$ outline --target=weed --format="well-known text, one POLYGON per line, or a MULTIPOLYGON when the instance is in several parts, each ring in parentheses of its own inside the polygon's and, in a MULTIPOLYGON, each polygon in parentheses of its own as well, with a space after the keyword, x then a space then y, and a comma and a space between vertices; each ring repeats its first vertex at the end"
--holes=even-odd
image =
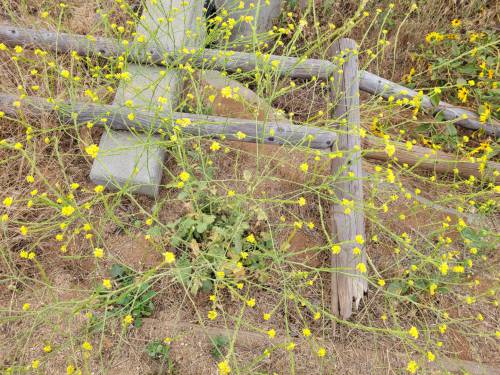
MULTIPOLYGON (((183 55, 196 47, 182 48, 182 59, 167 58, 157 74, 177 73, 184 88, 177 104, 153 82, 150 88, 159 95, 147 105, 132 97, 120 107, 125 119, 139 126, 144 109, 153 117, 157 132, 129 132, 136 145, 125 150, 141 155, 156 147, 166 153, 159 196, 153 199, 136 194, 129 182, 114 190, 90 182, 88 175, 91 164, 105 155, 98 138, 110 130, 111 116, 90 116, 82 122, 67 112, 65 101, 109 105, 122 87, 135 80, 129 60, 134 44, 148 41, 136 31, 144 5, 136 1, 1 1, 0 14, 4 23, 82 34, 92 46, 99 36, 113 37, 125 51, 120 57, 86 56, 74 51, 66 54, 0 43, 0 87, 14 98, 0 102, 0 187, 0 370, 6 373, 145 373, 156 372, 189 374, 220 373, 425 373, 431 361, 439 372, 455 371, 446 367, 455 361, 496 362, 498 354, 498 169, 498 146, 496 138, 460 126, 424 109, 421 100, 425 93, 435 106, 442 100, 479 112, 480 122, 492 125, 499 118, 497 13, 489 2, 472 2, 459 7, 447 2, 287 2, 272 28, 263 33, 234 39, 241 25, 255 31, 255 16, 232 17, 229 10, 211 8, 208 20, 201 16, 194 20, 207 29, 204 48, 221 48, 220 58, 232 62, 234 49, 250 53, 258 64, 254 70, 222 71, 223 87, 199 82, 194 62, 183 55), (188 117, 170 118, 172 110, 224 116, 237 114, 251 121, 289 121, 328 131, 345 132, 345 122, 332 115, 338 99, 331 97, 332 80, 283 77, 270 54, 325 59, 332 43, 343 37, 356 38, 360 68, 400 82, 420 93, 415 99, 400 98, 396 93, 385 100, 360 94, 361 141, 379 138, 381 148, 361 150, 362 156, 378 155, 363 161, 363 176, 331 174, 331 161, 360 150, 314 150, 305 145, 280 147, 247 143, 251 135, 235 129, 233 142, 221 134, 215 138, 184 131, 187 127, 216 125, 207 121, 194 124, 188 117), (368 257, 356 265, 370 286, 356 313, 346 321, 332 314, 331 289, 337 275, 356 271, 331 266, 336 257, 359 257, 363 248, 368 257), (363 208, 366 218, 366 236, 356 235, 354 243, 337 243, 330 226, 332 204, 348 217, 363 208), (336 192, 348 181, 360 178, 364 185, 364 202, 338 198, 336 192), (446 150, 455 170, 446 176, 428 168, 437 152, 446 150), (28 100, 35 95, 54 106, 54 113, 35 116, 28 100), (414 152, 417 146, 425 151, 415 165, 408 165, 395 150, 414 152), (460 170, 463 160, 478 167, 470 177, 460 170)), ((157 17, 158 24, 168 24, 190 5, 187 1, 157 17)), ((235 2, 237 12, 254 8, 257 3, 235 2)), ((345 55, 327 57, 341 66, 345 55)), ((231 119, 216 124, 232 130, 231 119)), ((195 38, 195 28, 185 34, 195 38)), ((203 68, 213 68, 208 58, 203 68)))
POLYGON ((157 373, 160 374, 174 374, 176 373, 173 361, 170 357, 170 347, 163 342, 156 340, 149 342, 146 346, 146 352, 149 357, 156 361, 160 361, 161 366, 157 373))
POLYGON ((210 352, 213 358, 217 360, 219 360, 225 356, 226 354, 227 348, 229 344, 229 341, 227 337, 220 335, 218 336, 213 337, 215 338, 211 338, 211 341, 213 346, 210 352))

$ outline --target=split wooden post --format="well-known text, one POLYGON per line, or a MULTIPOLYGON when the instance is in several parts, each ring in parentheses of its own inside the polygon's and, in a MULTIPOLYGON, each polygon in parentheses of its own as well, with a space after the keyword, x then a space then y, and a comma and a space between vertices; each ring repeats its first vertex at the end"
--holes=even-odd
POLYGON ((357 268, 358 264, 366 264, 366 254, 362 243, 365 237, 362 182, 361 147, 359 132, 360 124, 358 59, 355 53, 357 47, 355 41, 350 39, 341 39, 333 44, 329 52, 338 68, 334 71, 331 96, 335 106, 333 112, 335 122, 339 122, 337 149, 332 148, 333 152, 341 151, 343 156, 332 159, 331 172, 335 179, 333 187, 336 197, 335 203, 331 207, 331 218, 332 240, 342 246, 339 254, 332 253, 331 257, 332 275, 331 296, 332 312, 343 319, 349 318, 353 310, 352 306, 353 300, 357 307, 367 288, 367 282, 357 268), (344 199, 354 202, 354 207, 349 214, 345 212, 346 206, 341 204, 344 199), (354 248, 360 249, 359 254, 355 254, 354 248))
POLYGON ((250 6, 250 3, 246 4, 241 9, 239 0, 215 0, 215 4, 218 11, 223 10, 227 12, 227 19, 231 18, 238 21, 231 35, 230 39, 232 42, 247 43, 251 42, 254 30, 257 35, 258 34, 269 31, 272 27, 273 21, 280 16, 282 0, 257 0, 252 2, 253 6, 250 6), (252 22, 247 22, 242 20, 243 17, 252 17, 252 22))

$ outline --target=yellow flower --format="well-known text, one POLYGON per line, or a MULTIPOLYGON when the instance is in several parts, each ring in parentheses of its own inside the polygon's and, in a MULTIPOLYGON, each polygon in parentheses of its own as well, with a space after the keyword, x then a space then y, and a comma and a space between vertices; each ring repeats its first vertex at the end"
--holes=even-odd
POLYGON ((305 173, 308 171, 308 164, 306 163, 302 163, 299 168, 300 168, 301 171, 305 173))
POLYGON ((439 269, 442 274, 445 275, 448 273, 449 266, 448 265, 446 262, 444 262, 440 264, 439 269))
POLYGON ((436 357, 435 354, 434 354, 430 351, 427 352, 427 357, 429 362, 433 362, 434 361, 436 357))
POLYGON ((190 176, 190 174, 188 172, 184 171, 179 174, 179 179, 183 182, 185 182, 189 180, 190 176))
POLYGON ((92 351, 93 349, 93 348, 92 344, 87 341, 84 341, 82 344, 82 348, 87 351, 92 351))
POLYGON ((252 298, 250 299, 245 303, 250 307, 253 308, 255 306, 256 302, 254 298, 252 298))
POLYGON ((28 232, 28 228, 27 227, 23 225, 23 226, 20 227, 20 231, 23 236, 26 236, 28 232))
POLYGON ((469 92, 465 87, 461 87, 463 88, 460 88, 457 95, 459 100, 463 101, 462 102, 462 103, 466 103, 467 101, 467 97, 469 92))
POLYGON ((24 303, 22 307, 23 312, 24 311, 28 311, 30 309, 31 305, 28 303, 24 303))
POLYGON ((209 310, 211 311, 208 311, 207 315, 210 320, 214 320, 216 319, 218 315, 217 311, 213 310, 209 310))
POLYGON ((339 245, 332 245, 331 248, 332 253, 335 254, 339 254, 341 251, 341 246, 339 245))
POLYGON ((227 196, 230 197, 231 197, 235 196, 235 192, 234 190, 230 190, 227 192, 227 196))
POLYGON ((188 118, 180 118, 176 120, 176 124, 180 125, 181 127, 185 127, 191 124, 191 120, 188 118))
POLYGON ((13 202, 13 198, 11 197, 7 197, 3 200, 3 204, 7 207, 10 207, 11 206, 13 202))
POLYGON ((231 370, 231 368, 227 360, 225 360, 219 363, 218 364, 219 374, 222 375, 226 375, 230 374, 231 370))
POLYGON ((246 241, 250 243, 255 244, 256 242, 255 236, 253 234, 249 234, 246 238, 246 241))
POLYGON ((85 148, 85 152, 89 155, 94 159, 96 158, 99 150, 99 148, 96 144, 92 144, 86 147, 85 148))
POLYGON ((310 329, 306 328, 305 327, 302 331, 302 332, 305 337, 309 337, 311 334, 311 333, 310 329))
POLYGON ((455 18, 455 20, 454 18, 451 22, 451 25, 455 28, 459 27, 461 25, 461 21, 460 20, 455 18))
POLYGON ((300 197, 298 200, 299 207, 300 206, 304 206, 306 203, 306 201, 304 197, 300 197))
POLYGON ((124 326, 128 326, 132 324, 134 320, 134 317, 133 319, 132 315, 129 314, 125 316, 122 320, 123 327, 124 326))
POLYGON ((364 242, 363 236, 358 234, 359 235, 356 235, 355 239, 357 243, 361 245, 364 244, 365 240, 364 242))
POLYGON ((267 313, 265 313, 263 314, 263 318, 266 322, 267 321, 270 319, 271 315, 272 314, 267 313))
POLYGON ((164 256, 164 260, 167 264, 171 264, 175 262, 176 258, 174 253, 169 251, 168 251, 163 254, 164 256))
POLYGON ((418 329, 414 326, 413 326, 409 329, 408 334, 411 336, 415 339, 418 339, 419 335, 419 333, 418 329))
POLYGON ((93 253, 96 258, 102 258, 104 255, 104 250, 101 248, 95 248, 93 253))
POLYGON ((214 151, 214 152, 219 150, 221 147, 219 143, 215 141, 211 143, 210 150, 214 151))
POLYGON ((102 185, 97 185, 94 189, 94 190, 96 193, 100 193, 104 191, 104 186, 102 185))
POLYGON ((74 213, 75 209, 73 206, 63 206, 61 210, 61 214, 64 216, 70 216, 74 213))
POLYGON ((326 349, 322 347, 320 347, 317 352, 318 357, 324 357, 326 354, 326 349))
POLYGON ((474 303, 475 303, 475 298, 471 296, 466 296, 465 301, 466 299, 466 303, 470 305, 474 303))
POLYGON ((39 368, 40 362, 38 359, 36 359, 32 361, 31 366, 34 370, 35 369, 39 368))
POLYGON ((110 279, 103 279, 102 284, 106 289, 111 289, 112 287, 112 285, 110 279))
POLYGON ((385 286, 385 280, 381 279, 379 279, 377 283, 378 283, 378 285, 382 287, 385 286))
POLYGON ((271 339, 275 337, 276 333, 275 329, 271 329, 267 331, 267 334, 271 339))
POLYGON ((396 149, 394 145, 390 143, 386 143, 385 147, 385 151, 388 156, 391 157, 393 156, 396 150, 396 149))
POLYGON ((286 350, 291 351, 293 351, 295 348, 296 345, 293 341, 291 342, 286 346, 286 350))
POLYGON ((44 352, 49 353, 52 351, 52 348, 50 344, 48 344, 44 346, 43 349, 44 352))
POLYGON ((64 69, 60 72, 60 73, 63 78, 69 78, 70 76, 70 72, 68 70, 64 69))
POLYGON ((413 360, 412 360, 410 361, 409 361, 406 369, 409 373, 414 374, 416 373, 419 367, 417 363, 413 360))
POLYGON ((362 273, 366 273, 367 271, 366 265, 363 263, 358 263, 356 267, 357 270, 362 273))
POLYGON ((430 295, 435 295, 436 290, 438 287, 438 285, 434 283, 432 283, 429 287, 429 291, 430 295))
POLYGON ((443 324, 440 325, 439 328, 440 333, 443 334, 445 333, 447 329, 447 325, 443 323, 443 324))
POLYGON ((240 131, 238 131, 235 135, 237 139, 242 140, 245 138, 246 138, 246 134, 240 131))
POLYGON ((232 96, 232 91, 231 87, 227 86, 223 88, 220 90, 221 94, 224 98, 231 98, 232 96))
POLYGON ((127 117, 130 121, 133 121, 135 118, 135 114, 131 112, 131 113, 128 114, 127 117))
POLYGON ((67 366, 66 370, 66 374, 69 375, 73 375, 75 372, 75 367, 71 364, 67 366))

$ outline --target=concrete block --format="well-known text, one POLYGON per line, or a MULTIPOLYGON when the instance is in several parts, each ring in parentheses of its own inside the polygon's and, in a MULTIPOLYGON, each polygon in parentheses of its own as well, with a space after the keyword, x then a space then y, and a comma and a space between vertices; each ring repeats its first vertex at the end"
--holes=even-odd
MULTIPOLYGON (((143 134, 133 135, 127 132, 108 129, 101 138, 98 155, 91 168, 90 179, 97 184, 102 184, 107 187, 118 188, 125 185, 130 187, 132 191, 150 196, 157 197, 161 180, 164 151, 158 145, 160 140, 158 136, 143 134)), ((172 70, 167 71, 160 67, 150 67, 132 64, 127 67, 132 76, 131 81, 118 88, 114 103, 123 103, 128 100, 132 100, 134 104, 134 111, 155 111, 160 104, 157 98, 162 97, 168 101, 162 105, 162 111, 168 112, 177 105, 177 94, 180 83, 180 75, 178 71, 172 70)))
POLYGON ((101 184, 110 189, 130 188, 130 191, 157 197, 162 175, 162 167, 165 151, 158 143, 159 139, 156 137, 150 137, 142 134, 138 135, 122 131, 112 131, 105 134, 101 138, 99 146, 99 156, 94 162, 91 170, 90 177, 93 182, 97 184, 101 184))
MULTIPOLYGON (((98 155, 92 166, 90 177, 94 183, 116 188, 127 186, 133 191, 154 197, 158 195, 161 180, 164 152, 158 145, 161 138, 150 135, 133 135, 127 132, 121 132, 108 129, 101 138, 98 155)), ((203 4, 202 0, 192 0, 186 5, 184 0, 159 0, 146 2, 142 20, 137 29, 137 37, 143 35, 146 40, 142 43, 136 42, 132 48, 145 49, 155 46, 168 50, 196 46, 205 36, 205 27, 202 15, 203 4)), ((162 112, 174 111, 178 103, 178 95, 180 91, 181 75, 179 71, 158 67, 131 64, 126 67, 131 76, 131 81, 122 83, 119 87, 113 104, 122 104, 132 99, 136 111, 157 110, 160 104, 162 112), (166 99, 165 103, 158 103, 160 96, 166 99)))

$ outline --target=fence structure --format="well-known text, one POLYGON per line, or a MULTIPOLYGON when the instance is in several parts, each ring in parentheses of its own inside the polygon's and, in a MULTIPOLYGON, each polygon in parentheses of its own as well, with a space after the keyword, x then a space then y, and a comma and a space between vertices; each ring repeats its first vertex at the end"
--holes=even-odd
MULTIPOLYGON (((137 192, 156 197, 160 184, 164 151, 157 146, 150 147, 146 137, 151 137, 163 127, 172 128, 179 118, 190 118, 190 124, 183 128, 184 132, 197 136, 219 137, 223 134, 227 140, 236 140, 239 130, 248 136, 243 141, 288 146, 297 146, 336 151, 344 151, 343 156, 332 160, 331 173, 337 181, 332 187, 338 202, 347 199, 355 202, 357 210, 347 215, 339 202, 330 206, 331 240, 341 245, 341 252, 331 255, 331 310, 342 319, 349 318, 367 290, 367 282, 355 265, 366 262, 366 255, 361 238, 365 237, 361 156, 359 87, 374 93, 410 97, 417 94, 407 91, 403 94, 397 85, 381 81, 371 73, 359 71, 356 43, 349 39, 340 39, 331 46, 331 54, 342 58, 331 61, 270 55, 264 60, 256 55, 242 52, 202 48, 204 31, 201 0, 191 0, 189 7, 177 0, 146 1, 136 36, 145 38, 146 42, 127 49, 112 39, 100 38, 91 41, 82 36, 31 30, 0 25, 0 40, 11 45, 21 44, 60 52, 75 51, 82 55, 95 55, 104 57, 125 56, 131 63, 128 68, 133 80, 120 86, 112 105, 101 105, 73 102, 51 103, 42 98, 26 97, 24 111, 53 111, 64 121, 84 123, 106 114, 108 120, 100 144, 100 155, 95 161, 90 174, 92 181, 112 187, 135 186, 137 192), (230 71, 251 71, 258 67, 277 61, 277 72, 280 76, 326 79, 331 82, 331 96, 336 105, 332 112, 332 118, 336 119, 335 131, 299 125, 286 121, 271 120, 264 122, 187 113, 174 112, 179 94, 180 73, 174 65, 188 61, 197 68, 230 71), (160 96, 166 97, 166 104, 159 118, 150 109, 160 96), (139 109, 134 119, 128 117, 129 110, 124 104, 131 100, 139 109), (167 26, 157 20, 174 10, 175 15, 167 26), (167 65, 167 72, 154 65, 167 65), (355 246, 360 248, 359 255, 352 252, 355 246), (179 52, 185 47, 189 47, 189 51, 179 52)), ((476 114, 444 104, 440 108, 447 117, 456 119, 460 125, 474 129, 482 129, 495 135, 500 134, 496 125, 479 124, 476 114)), ((0 107, 8 115, 15 116, 19 111, 10 104, 16 99, 9 94, 0 94, 0 107)), ((273 0, 271 9, 277 9, 273 0)), ((264 20, 270 20, 266 12, 264 20)), ((424 95, 423 105, 428 102, 424 95)))

